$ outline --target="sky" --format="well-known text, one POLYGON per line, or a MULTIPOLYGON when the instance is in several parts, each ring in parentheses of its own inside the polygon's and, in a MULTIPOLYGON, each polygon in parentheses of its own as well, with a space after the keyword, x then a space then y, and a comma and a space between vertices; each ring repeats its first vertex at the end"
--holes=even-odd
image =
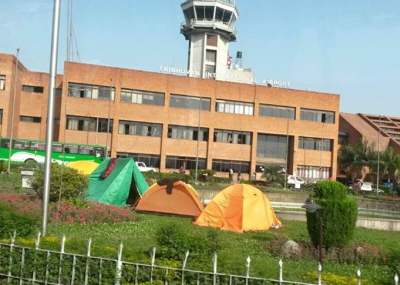
MULTIPOLYGON (((400 117, 400 0, 394 0, 249 0, 236 0, 240 16, 237 22, 238 36, 237 42, 230 44, 230 55, 235 56, 237 51, 242 51, 244 67, 252 69, 259 84, 265 79, 290 81, 290 88, 341 94, 341 112, 379 114, 400 117)), ((73 22, 76 41, 81 62, 158 72, 161 66, 186 68, 188 43, 180 33, 180 25, 184 20, 180 5, 184 0, 73 0, 73 22)), ((15 53, 16 47, 20 47, 20 60, 29 70, 49 72, 52 19, 54 0, 0 0, 0 53, 15 53)), ((62 73, 67 51, 67 0, 62 0, 61 12, 58 73, 62 73)))

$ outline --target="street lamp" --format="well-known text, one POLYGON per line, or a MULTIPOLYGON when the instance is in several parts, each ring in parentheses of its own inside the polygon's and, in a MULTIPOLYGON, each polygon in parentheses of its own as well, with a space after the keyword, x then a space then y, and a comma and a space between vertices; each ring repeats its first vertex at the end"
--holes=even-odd
POLYGON ((377 173, 376 193, 378 195, 379 190, 380 174, 380 139, 381 117, 382 119, 381 115, 379 115, 379 119, 378 134, 378 144, 377 148, 378 156, 377 173))
POLYGON ((290 113, 288 109, 286 110, 287 122, 287 126, 286 143, 286 148, 285 165, 285 175, 284 188, 286 191, 287 185, 287 177, 288 165, 288 161, 289 143, 289 115, 290 113))
POLYGON ((335 114, 330 114, 330 115, 325 117, 322 121, 323 125, 322 126, 321 136, 320 151, 320 163, 319 176, 321 180, 322 178, 322 155, 324 140, 323 132, 325 124, 325 123, 329 118, 334 117, 335 114))
POLYGON ((316 212, 317 210, 321 210, 319 213, 319 232, 320 236, 319 243, 319 261, 322 267, 323 261, 323 254, 322 250, 323 244, 323 224, 322 207, 316 203, 311 199, 307 199, 306 203, 302 206, 302 208, 306 209, 307 212, 312 213, 316 212))
POLYGON ((199 184, 198 183, 198 173, 199 155, 199 146, 200 132, 201 116, 202 98, 201 96, 199 101, 198 116, 198 129, 197 140, 196 157, 196 164, 195 169, 196 167, 195 178, 195 185, 199 184))

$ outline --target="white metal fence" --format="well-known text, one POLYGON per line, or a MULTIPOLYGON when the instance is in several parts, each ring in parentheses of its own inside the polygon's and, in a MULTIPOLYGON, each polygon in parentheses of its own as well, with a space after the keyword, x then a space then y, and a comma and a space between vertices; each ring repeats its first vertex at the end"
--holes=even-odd
MULTIPOLYGON (((318 265, 318 279, 315 284, 283 280, 283 261, 279 260, 279 275, 277 279, 258 278, 251 276, 251 257, 247 258, 245 264, 247 271, 245 276, 218 273, 218 257, 216 253, 213 258, 213 272, 207 272, 187 269, 186 266, 190 253, 186 252, 181 268, 175 268, 156 265, 156 247, 150 252, 151 264, 143 264, 122 261, 123 244, 118 247, 117 259, 97 257, 91 255, 91 239, 88 239, 86 255, 65 253, 65 237, 61 238, 61 251, 48 250, 40 248, 40 233, 35 241, 34 247, 27 247, 15 245, 15 234, 11 238, 9 243, 0 243, 0 284, 17 284, 21 285, 28 284, 32 285, 39 284, 59 285, 63 284, 78 285, 106 284, 123 285, 145 285, 149 284, 160 285, 172 285, 176 284, 185 285, 285 285, 309 285, 322 284, 322 266, 318 265)), ((358 285, 362 282, 360 269, 357 273, 358 285)), ((394 279, 394 284, 398 285, 398 275, 394 279)))

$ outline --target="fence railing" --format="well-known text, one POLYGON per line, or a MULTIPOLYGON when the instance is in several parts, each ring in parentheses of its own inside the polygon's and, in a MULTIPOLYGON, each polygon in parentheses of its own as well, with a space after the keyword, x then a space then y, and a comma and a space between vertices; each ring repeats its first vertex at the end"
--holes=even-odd
MULTIPOLYGON (((322 265, 318 265, 318 280, 314 284, 283 280, 283 263, 281 259, 277 265, 279 269, 279 275, 277 279, 259 278, 251 276, 251 257, 245 260, 246 276, 218 273, 218 257, 215 252, 212 260, 213 266, 213 271, 209 272, 187 269, 186 265, 190 255, 188 250, 183 260, 181 268, 175 268, 164 266, 156 265, 156 247, 150 252, 150 264, 127 262, 122 260, 123 244, 119 245, 116 259, 91 256, 92 243, 90 238, 87 243, 86 255, 70 253, 65 252, 65 235, 61 240, 60 251, 44 249, 40 248, 40 233, 36 239, 33 247, 20 246, 15 244, 15 233, 11 238, 9 243, 0 243, 0 284, 44 284, 55 285, 68 284, 73 285, 112 284, 117 285, 126 284, 145 285, 149 284, 162 285, 171 285, 175 284, 186 285, 286 285, 322 285, 322 265)), ((362 283, 361 271, 357 270, 358 284, 362 283)), ((398 285, 399 278, 396 274, 394 284, 398 285)))

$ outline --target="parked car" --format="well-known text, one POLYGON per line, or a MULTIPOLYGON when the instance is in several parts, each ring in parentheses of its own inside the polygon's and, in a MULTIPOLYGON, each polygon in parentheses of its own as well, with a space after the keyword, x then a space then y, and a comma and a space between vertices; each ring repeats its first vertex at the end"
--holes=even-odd
POLYGON ((141 172, 152 172, 150 171, 155 172, 156 170, 156 169, 152 167, 147 167, 145 163, 143 162, 136 162, 135 161, 136 165, 141 172))
POLYGON ((287 183, 289 186, 289 188, 296 188, 300 189, 301 185, 305 184, 305 181, 301 178, 297 176, 293 175, 288 175, 287 179, 287 183), (298 187, 295 186, 297 185, 298 187))
POLYGON ((364 182, 361 180, 357 179, 350 187, 350 189, 365 191, 373 191, 372 183, 368 182, 364 182))

